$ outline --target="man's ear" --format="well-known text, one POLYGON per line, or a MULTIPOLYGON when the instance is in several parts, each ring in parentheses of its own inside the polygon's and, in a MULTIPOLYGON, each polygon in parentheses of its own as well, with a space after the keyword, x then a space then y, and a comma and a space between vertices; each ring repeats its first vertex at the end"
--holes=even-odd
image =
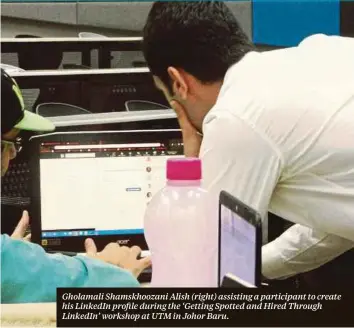
POLYGON ((172 83, 172 88, 173 94, 177 95, 181 100, 186 100, 188 92, 188 86, 184 73, 179 70, 173 67, 169 67, 167 70, 168 73, 172 83))

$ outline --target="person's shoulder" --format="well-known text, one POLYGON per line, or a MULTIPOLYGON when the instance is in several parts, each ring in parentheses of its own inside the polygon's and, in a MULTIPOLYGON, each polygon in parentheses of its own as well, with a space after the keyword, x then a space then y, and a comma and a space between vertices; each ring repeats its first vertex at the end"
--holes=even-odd
POLYGON ((354 46, 354 38, 352 37, 348 37, 335 35, 315 34, 305 38, 299 43, 298 48, 306 47, 310 47, 327 46, 331 46, 342 45, 346 44, 347 45, 354 46))
POLYGON ((327 42, 331 37, 324 34, 314 34, 304 38, 298 45, 299 47, 308 45, 314 43, 320 43, 327 42))
POLYGON ((264 58, 264 53, 259 52, 255 51, 251 51, 243 56, 241 60, 229 67, 225 75, 224 80, 223 87, 229 87, 230 85, 234 86, 236 85, 239 87, 243 86, 247 86, 247 82, 253 80, 254 76, 258 75, 260 69, 261 69, 264 58))
POLYGON ((264 64, 265 59, 263 53, 251 52, 245 55, 243 59, 229 68, 225 76, 218 96, 215 104, 205 117, 204 121, 204 125, 212 123, 214 124, 219 123, 242 119, 245 122, 252 122, 251 116, 257 112, 263 112, 265 108, 262 98, 266 86, 270 84, 268 80, 272 77, 268 72, 268 66, 264 64))
POLYGON ((261 52, 253 51, 245 55, 242 60, 236 63, 229 68, 225 76, 221 90, 217 102, 225 106, 225 102, 233 103, 240 108, 253 104, 263 104, 263 95, 276 91, 278 82, 283 80, 284 76, 291 68, 289 61, 293 56, 294 49, 288 48, 261 52))

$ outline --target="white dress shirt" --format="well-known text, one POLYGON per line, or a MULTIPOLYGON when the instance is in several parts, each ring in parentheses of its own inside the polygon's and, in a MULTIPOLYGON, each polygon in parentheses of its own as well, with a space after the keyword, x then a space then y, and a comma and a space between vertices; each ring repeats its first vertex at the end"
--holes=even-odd
POLYGON ((286 277, 316 268, 354 247, 354 39, 334 36, 315 35, 306 39, 297 47, 260 53, 252 52, 228 70, 216 104, 205 118, 203 125, 204 136, 201 151, 205 187, 211 192, 216 202, 221 190, 225 190, 260 212, 265 222, 268 210, 296 224, 275 240, 263 246, 262 255, 262 270, 264 276, 272 279, 286 277))

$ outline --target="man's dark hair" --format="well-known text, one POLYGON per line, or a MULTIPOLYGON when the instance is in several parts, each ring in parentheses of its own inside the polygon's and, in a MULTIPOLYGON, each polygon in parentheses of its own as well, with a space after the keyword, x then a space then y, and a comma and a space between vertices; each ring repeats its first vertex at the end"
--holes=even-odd
POLYGON ((229 67, 240 60, 248 51, 252 50, 253 46, 237 21, 230 9, 222 1, 191 1, 163 2, 157 1, 153 5, 146 22, 143 33, 143 49, 144 55, 152 74, 158 76, 171 91, 170 80, 166 69, 171 66, 183 69, 194 76, 203 83, 210 83, 223 80, 229 67))

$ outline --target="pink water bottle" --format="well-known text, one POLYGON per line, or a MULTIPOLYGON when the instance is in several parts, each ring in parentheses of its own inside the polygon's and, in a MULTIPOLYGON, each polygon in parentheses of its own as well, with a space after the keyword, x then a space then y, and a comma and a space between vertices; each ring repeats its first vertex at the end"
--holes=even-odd
POLYGON ((152 258, 152 277, 151 286, 156 287, 217 287, 217 256, 218 220, 216 215, 217 211, 209 208, 212 203, 208 201, 208 193, 201 186, 202 172, 200 160, 195 158, 180 158, 167 160, 167 185, 153 197, 146 211, 144 223, 145 236, 152 258))

